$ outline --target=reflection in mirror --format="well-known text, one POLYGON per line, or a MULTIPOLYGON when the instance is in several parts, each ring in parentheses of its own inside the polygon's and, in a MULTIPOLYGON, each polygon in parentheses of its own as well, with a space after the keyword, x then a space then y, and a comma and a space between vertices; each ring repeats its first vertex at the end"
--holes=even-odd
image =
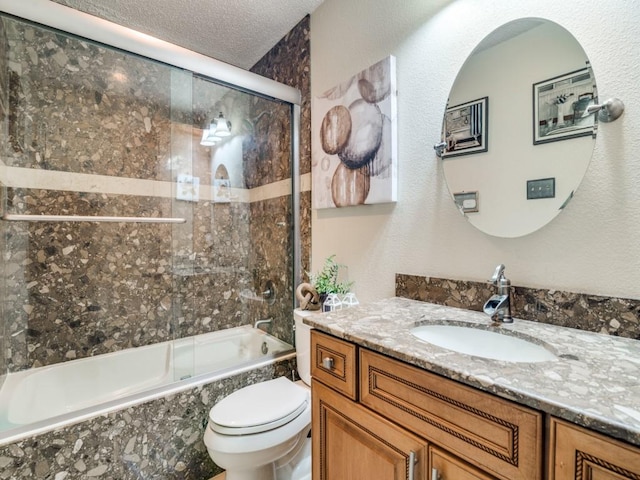
POLYGON ((547 224, 562 210, 582 180, 593 152, 597 122, 594 115, 583 116, 588 107, 597 102, 594 78, 585 52, 575 38, 564 28, 552 22, 537 18, 527 18, 514 21, 500 27, 485 38, 469 56, 458 75, 451 90, 443 124, 443 169, 450 193, 459 209, 475 227, 488 234, 500 237, 517 237, 529 234, 547 224))

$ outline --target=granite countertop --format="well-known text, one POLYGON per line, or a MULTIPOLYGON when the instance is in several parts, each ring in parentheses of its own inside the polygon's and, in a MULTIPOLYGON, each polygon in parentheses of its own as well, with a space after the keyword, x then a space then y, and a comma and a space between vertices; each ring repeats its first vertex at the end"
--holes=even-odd
POLYGON ((640 446, 640 341, 517 319, 513 323, 492 327, 489 317, 483 313, 400 298, 390 298, 335 312, 310 314, 304 322, 322 331, 449 378, 631 443, 640 446), (419 340, 409 332, 413 326, 450 323, 500 331, 528 339, 545 346, 557 355, 557 359, 538 363, 507 362, 466 355, 441 348, 419 340))

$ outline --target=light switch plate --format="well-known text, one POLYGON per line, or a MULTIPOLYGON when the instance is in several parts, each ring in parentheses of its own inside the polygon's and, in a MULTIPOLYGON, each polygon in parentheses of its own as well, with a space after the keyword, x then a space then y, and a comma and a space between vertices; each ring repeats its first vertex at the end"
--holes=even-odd
POLYGON ((532 199, 555 198, 555 178, 544 178, 546 179, 527 180, 527 199, 532 199))

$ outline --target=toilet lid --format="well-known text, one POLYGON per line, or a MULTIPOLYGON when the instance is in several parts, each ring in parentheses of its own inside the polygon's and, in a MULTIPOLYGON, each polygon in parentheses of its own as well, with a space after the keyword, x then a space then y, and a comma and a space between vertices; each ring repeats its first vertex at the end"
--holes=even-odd
POLYGON ((281 377, 276 379, 263 382, 240 389, 225 398, 214 406, 210 411, 209 416, 211 428, 216 432, 228 435, 240 435, 264 432, 276 428, 289 422, 302 413, 307 405, 308 394, 306 390, 296 385, 285 377, 281 377))

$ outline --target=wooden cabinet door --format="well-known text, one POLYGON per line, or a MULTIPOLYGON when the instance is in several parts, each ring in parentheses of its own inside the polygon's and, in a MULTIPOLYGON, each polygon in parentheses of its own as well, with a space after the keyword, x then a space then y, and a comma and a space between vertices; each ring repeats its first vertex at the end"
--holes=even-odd
POLYGON ((359 397, 360 403, 403 427, 411 430, 427 440, 430 444, 437 445, 498 478, 505 480, 540 480, 543 476, 543 414, 534 410, 500 398, 369 350, 359 348, 359 397))
POLYGON ((481 471, 447 452, 436 447, 429 446, 429 464, 431 475, 430 480, 495 480, 495 477, 489 475, 481 471))
POLYGON ((550 480, 640 480, 640 449, 579 427, 556 419, 552 419, 550 431, 551 437, 550 454, 550 480))
POLYGON ((426 445, 425 441, 339 394, 313 379, 312 386, 313 417, 312 422, 312 448, 313 480, 426 480, 426 445), (409 464, 415 459, 412 470, 409 464), (413 477, 409 476, 413 469, 413 477))

